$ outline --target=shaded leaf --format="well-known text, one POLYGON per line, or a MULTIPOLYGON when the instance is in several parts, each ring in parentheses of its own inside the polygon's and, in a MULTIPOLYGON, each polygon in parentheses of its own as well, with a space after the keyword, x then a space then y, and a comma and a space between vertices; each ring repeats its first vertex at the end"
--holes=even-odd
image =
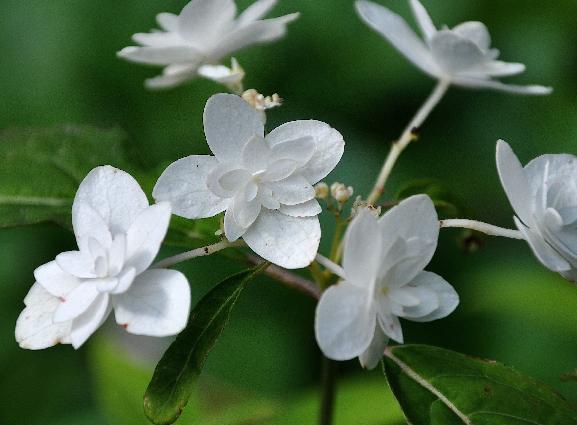
POLYGON ((420 179, 418 180, 410 181, 403 185, 398 191, 395 196, 395 199, 400 201, 414 195, 421 194, 426 194, 432 199, 437 209, 441 215, 447 218, 451 217, 455 217, 459 215, 463 212, 463 209, 456 197, 446 189, 440 181, 432 179, 420 179))
POLYGON ((481 425, 520 425, 524 424, 543 425, 566 425, 577 424, 577 410, 553 390, 538 382, 500 363, 473 358, 442 348, 418 345, 407 345, 388 348, 385 355, 384 366, 388 381, 408 420, 414 425, 460 425, 464 424, 481 425))
POLYGON ((270 264, 266 262, 252 269, 236 274, 220 283, 205 296, 193 310, 188 326, 176 339, 166 352, 158 364, 144 397, 144 406, 147 417, 155 424, 170 424, 176 421, 185 407, 192 392, 197 378, 201 372, 206 358, 227 324, 231 311, 245 286, 270 264))

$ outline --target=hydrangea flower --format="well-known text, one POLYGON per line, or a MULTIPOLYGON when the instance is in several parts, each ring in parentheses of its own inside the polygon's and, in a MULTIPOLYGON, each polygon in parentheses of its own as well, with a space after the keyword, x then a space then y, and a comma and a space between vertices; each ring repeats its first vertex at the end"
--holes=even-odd
POLYGON ((522 86, 504 84, 494 78, 513 76, 524 72, 525 66, 519 63, 510 63, 497 60, 500 51, 491 47, 491 37, 485 25, 480 22, 465 22, 451 29, 447 27, 437 30, 424 6, 417 0, 410 0, 410 4, 424 40, 417 36, 402 17, 382 6, 366 0, 357 0, 356 9, 365 23, 380 34, 411 62, 424 72, 434 78, 450 82, 455 85, 477 89, 491 89, 514 93, 540 95, 551 93, 551 88, 536 85, 522 86))
POLYGON ((174 87, 192 79, 199 75, 220 82, 224 81, 228 84, 238 83, 235 78, 242 78, 243 72, 236 72, 234 65, 229 73, 219 64, 220 60, 234 52, 254 44, 274 41, 285 35, 287 25, 300 15, 295 13, 272 19, 262 19, 276 3, 276 0, 258 0, 237 17, 237 8, 234 0, 193 0, 177 15, 169 13, 162 13, 157 16, 157 21, 162 30, 154 30, 150 33, 138 33, 133 36, 133 40, 142 46, 126 47, 117 54, 120 57, 133 62, 164 67, 162 75, 146 81, 147 88, 164 89, 174 87))
POLYGON ((24 301, 26 306, 16 324, 16 339, 23 349, 43 349, 59 343, 70 344, 77 349, 89 338, 114 310, 116 322, 129 332, 137 335, 166 336, 179 333, 186 325, 190 307, 190 293, 187 280, 182 273, 171 270, 155 269, 147 270, 156 256, 167 230, 171 214, 170 206, 166 203, 149 206, 148 199, 138 184, 129 174, 109 166, 93 169, 82 182, 76 194, 72 209, 72 223, 79 250, 59 254, 56 259, 36 269, 34 273, 36 281, 24 301))
POLYGON ((501 139, 497 144, 497 166, 502 185, 515 212, 514 220, 518 228, 523 234, 535 255, 544 266, 577 283, 577 156, 565 154, 552 154, 540 156, 523 167, 509 145, 501 139))
POLYGON ((425 195, 416 195, 405 200, 378 219, 367 209, 361 210, 351 224, 346 235, 344 249, 342 281, 326 290, 317 305, 315 324, 316 339, 325 356, 335 360, 348 360, 358 356, 363 367, 374 368, 382 357, 389 338, 403 344, 403 337, 399 317, 418 322, 426 322, 442 318, 452 313, 459 303, 459 298, 453 287, 437 274, 422 270, 430 261, 436 249, 439 230, 439 222, 431 199, 425 195))
POLYGON ((260 114, 240 97, 228 94, 217 94, 208 100, 204 113, 204 128, 207 141, 214 156, 194 155, 179 160, 169 166, 160 177, 152 193, 157 202, 169 201, 174 214, 191 219, 207 218, 225 211, 224 228, 227 239, 232 242, 242 237, 249 247, 263 258, 285 268, 303 268, 314 260, 320 240, 320 226, 317 216, 321 211, 313 185, 328 175, 339 162, 344 150, 344 142, 340 133, 324 123, 317 121, 293 121, 280 126, 265 136, 260 114))

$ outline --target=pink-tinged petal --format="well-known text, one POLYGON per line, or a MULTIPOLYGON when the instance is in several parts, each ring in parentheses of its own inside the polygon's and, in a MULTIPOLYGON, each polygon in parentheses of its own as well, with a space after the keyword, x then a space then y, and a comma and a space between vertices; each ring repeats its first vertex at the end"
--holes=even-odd
POLYGON ((314 152, 308 161, 304 164, 299 172, 304 177, 313 185, 328 175, 336 166, 339 162, 344 152, 345 143, 341 134, 327 124, 319 121, 309 120, 302 120, 287 123, 280 126, 267 135, 266 140, 269 145, 281 155, 283 155, 294 147, 295 150, 290 153, 296 153, 296 147, 302 148, 302 154, 305 158, 309 155, 307 143, 300 139, 312 138, 315 144, 314 152))
POLYGON ((211 217, 220 213, 226 209, 229 201, 221 198, 213 193, 207 186, 208 174, 218 165, 218 161, 213 156, 200 156, 194 155, 179 160, 173 163, 162 173, 153 190, 153 197, 158 202, 169 202, 172 208, 173 213, 179 216, 191 219, 211 217))
POLYGON ((111 311, 112 307, 108 294, 100 294, 94 301, 88 310, 84 314, 73 320, 71 331, 71 342, 74 348, 77 349, 81 347, 86 341, 104 322, 111 311))
POLYGON ((240 161, 244 147, 254 136, 264 137, 264 128, 260 114, 240 97, 232 94, 216 94, 209 99, 204 110, 204 128, 207 142, 211 150, 220 162, 234 164, 240 161))
POLYGON ((20 347, 24 349, 37 350, 47 348, 55 345, 61 343, 65 344, 70 342, 70 322, 58 324, 53 323, 53 316, 55 311, 60 305, 60 299, 52 295, 48 292, 39 284, 35 282, 25 299, 26 306, 18 318, 15 331, 15 337, 20 347))
POLYGON ((56 261, 52 261, 37 268, 34 272, 34 276, 37 282, 47 291, 55 297, 66 297, 68 293, 75 289, 81 282, 79 279, 72 275, 63 271, 57 263, 56 261))
POLYGON ((94 169, 87 175, 80 185, 75 198, 72 211, 75 234, 79 236, 78 230, 84 236, 84 228, 77 229, 76 217, 78 213, 78 208, 83 204, 87 204, 94 209, 103 220, 112 234, 125 233, 138 215, 149 206, 147 198, 138 183, 130 174, 110 166, 102 166, 94 169))
POLYGON ((65 298, 61 299, 61 303, 54 315, 54 323, 62 323, 73 319, 81 315, 87 311, 100 293, 97 287, 97 281, 88 280, 84 282, 68 294, 65 298))
POLYGON ((315 323, 315 333, 318 344, 325 356, 334 360, 348 360, 361 355, 367 350, 375 334, 376 318, 368 302, 370 292, 345 282, 330 287, 323 294, 316 308, 315 323))
POLYGON ((263 258, 282 267, 289 269, 294 269, 306 267, 313 261, 317 253, 321 234, 319 221, 317 217, 296 218, 288 216, 277 211, 263 209, 254 223, 243 236, 244 240, 252 250, 263 258))
POLYGON ((171 209, 169 203, 164 202, 151 206, 142 212, 135 220, 128 230, 126 238, 126 258, 124 266, 134 268, 137 275, 145 270, 151 265, 159 250, 163 240, 166 235, 171 215, 171 209))
POLYGON ((136 278, 133 284, 127 292, 113 297, 116 322, 132 334, 154 336, 158 337, 176 335, 185 328, 188 319, 190 308, 190 289, 186 278, 182 273, 172 270, 153 269, 147 271, 136 278))

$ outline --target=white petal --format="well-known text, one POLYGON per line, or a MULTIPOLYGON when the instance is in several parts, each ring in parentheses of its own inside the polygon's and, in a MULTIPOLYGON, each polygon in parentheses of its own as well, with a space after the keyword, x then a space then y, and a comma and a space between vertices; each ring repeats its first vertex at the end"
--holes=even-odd
POLYGON ((160 48, 173 47, 178 46, 183 44, 182 40, 177 34, 168 32, 153 32, 149 33, 137 33, 132 36, 133 41, 143 46, 148 47, 156 47, 160 48))
POLYGON ((224 225, 225 235, 228 241, 233 242, 237 240, 245 234, 248 228, 243 227, 237 223, 234 217, 234 213, 232 208, 229 208, 225 214, 224 221, 224 225))
MULTIPOLYGON (((414 308, 404 308, 404 317, 415 322, 427 322, 444 318, 453 312, 459 304, 459 296, 452 286, 440 276, 434 273, 423 271, 409 285, 419 288, 426 288, 436 294, 436 300, 437 307, 431 312, 425 315, 420 314, 423 310, 418 313, 419 307, 414 308)), ((427 303, 421 299, 421 306, 427 303)))
POLYGON ((532 210, 532 191, 526 174, 519 160, 511 148, 509 144, 502 140, 497 141, 496 158, 498 172, 502 185, 513 208, 518 217, 525 223, 531 226, 532 222, 531 212, 532 210))
POLYGON ((244 235, 243 239, 252 250, 265 259, 284 268, 291 269, 303 268, 309 265, 314 259, 317 253, 321 234, 319 221, 317 217, 296 218, 288 216, 277 211, 263 209, 255 222, 244 235))
POLYGON ((110 303, 108 294, 100 294, 87 311, 72 322, 71 335, 71 342, 74 348, 77 349, 86 342, 86 341, 104 322, 108 316, 111 310, 111 303, 110 303))
POLYGON ((128 230, 126 238, 126 254, 125 267, 133 267, 138 275, 145 270, 151 265, 159 250, 163 240, 167 232, 171 214, 169 203, 163 202, 151 206, 139 215, 128 230))
POLYGON ((70 327, 70 323, 54 324, 52 319, 55 311, 60 305, 60 299, 50 294, 39 284, 35 282, 25 299, 26 307, 19 316, 16 325, 15 336, 17 341, 21 348, 26 349, 37 350, 47 348, 60 343, 69 343, 70 327))
POLYGON ((240 71, 234 71, 226 66, 220 65, 203 65, 198 68, 198 75, 205 78, 212 80, 221 84, 228 85, 240 82, 244 76, 244 72, 240 71))
POLYGON ((370 295, 368 291, 344 282, 337 285, 332 286, 323 293, 316 308, 315 325, 315 335, 320 348, 327 357, 336 360, 348 360, 361 355, 367 350, 375 334, 376 318, 368 302, 370 295))
POLYGON ((78 247, 83 250, 90 240, 94 240, 99 245, 103 247, 109 247, 112 242, 112 236, 109 229, 109 225, 96 209, 93 208, 90 203, 83 200, 78 200, 73 204, 72 215, 72 221, 78 247))
POLYGON ((74 222, 78 206, 85 203, 91 206, 103 219, 112 234, 125 233, 138 215, 149 206, 147 198, 137 182, 132 176, 125 172, 110 166, 101 166, 91 171, 81 183, 75 198, 72 211, 74 228, 76 236, 84 235, 84 229, 78 229, 74 222))
POLYGON ((57 263, 63 271, 79 278, 92 278, 97 277, 95 273, 95 264, 94 259, 90 254, 77 251, 70 251, 59 254, 56 258, 57 263))
POLYGON ((62 300, 60 305, 55 312, 54 317, 54 323, 62 323, 76 318, 86 312, 90 308, 92 304, 100 294, 97 288, 97 282, 88 280, 84 282, 72 291, 62 300))
POLYGON ((453 75, 463 71, 466 71, 486 61, 484 53, 479 46, 472 41, 462 37, 449 30, 442 30, 435 34, 430 43, 432 52, 436 62, 447 72, 453 75))
POLYGON ((421 3, 417 0, 411 0, 410 2, 411 8, 422 33, 426 40, 430 40, 437 31, 427 11, 421 3))
POLYGON ((571 265, 538 234, 534 232, 523 224, 515 216, 514 219, 518 229, 523 233, 525 239, 528 243, 537 259, 546 267, 551 270, 557 272, 566 272, 571 270, 571 265))
POLYGON ((486 26, 482 22, 474 21, 470 21, 461 24, 453 28, 452 31, 464 38, 473 42, 481 49, 487 51, 490 47, 491 43, 491 39, 490 34, 486 26))
POLYGON ((257 21, 247 24, 232 31, 222 38, 215 49, 210 53, 215 57, 220 58, 226 56, 231 53, 242 49, 251 45, 270 42, 277 40, 285 35, 287 31, 287 25, 299 17, 298 13, 291 14, 276 18, 257 21))
MULTIPOLYGON (((277 143, 274 144, 272 151, 271 161, 285 160, 289 159, 297 162, 300 167, 304 167, 311 159, 316 150, 316 146, 317 144, 314 138, 310 136, 307 136, 296 139, 277 143)), ((271 141, 270 134, 269 136, 269 144, 271 141)))
POLYGON ((238 96, 229 94, 216 94, 209 99, 204 110, 204 127, 206 138, 211 150, 219 161, 225 163, 236 163, 240 160, 243 148, 254 136, 264 137, 264 127, 260 116, 254 108, 238 96))
POLYGON ((300 204, 292 205, 288 205, 280 204, 280 212, 287 215, 294 217, 312 217, 317 215, 321 213, 322 209, 319 203, 315 198, 311 200, 300 204))
POLYGON ((526 68, 524 64, 518 63, 511 63, 499 61, 491 61, 480 65, 472 70, 472 77, 483 78, 488 76, 491 77, 504 77, 516 75, 524 72, 526 68))
POLYGON ((129 268, 124 270, 117 276, 118 284, 111 292, 113 294, 121 294, 125 292, 129 289, 133 282, 136 275, 136 272, 134 268, 129 268))
POLYGON ((404 339, 401 325, 398 318, 391 314, 380 312, 378 312, 377 317, 378 323, 385 335, 397 342, 401 344, 404 344, 404 339))
POLYGON ((115 237, 109 251, 108 256, 108 276, 116 276, 122 269, 124 265, 126 259, 127 251, 127 247, 126 234, 119 234, 115 236, 115 237))
POLYGON ((71 291, 77 287, 80 283, 79 279, 63 271, 57 263, 56 261, 52 261, 37 268, 34 272, 34 276, 37 282, 47 291, 54 296, 63 298, 71 291))
POLYGON ((369 287, 374 281, 377 276, 378 269, 381 262, 382 239, 377 219, 367 210, 361 210, 352 222, 347 231, 344 241, 344 245, 343 266, 348 279, 351 284, 369 287))
POLYGON ((375 330, 373 338, 369 346, 364 353, 359 356, 359 360, 362 367, 370 370, 375 368, 379 362, 382 358, 387 345, 389 340, 383 332, 380 326, 375 326, 375 330))
MULTIPOLYGON (((316 145, 314 153, 309 161, 305 164, 300 172, 311 184, 315 184, 329 174, 336 166, 343 155, 345 143, 342 136, 339 132, 323 122, 311 120, 300 120, 286 123, 274 129, 271 133, 267 135, 266 140, 273 149, 281 143, 295 141, 303 138, 312 137, 316 145)), ((281 150, 281 145, 277 149, 281 150)), ((283 145, 282 149, 286 149, 283 145)))
POLYGON ((441 74, 438 66, 433 59, 428 47, 418 37, 408 25, 403 18, 382 6, 372 2, 364 0, 358 0, 355 4, 357 11, 366 24, 383 36, 402 54, 410 61, 424 72, 434 77, 438 77, 441 74))
POLYGON ((202 156, 194 155, 179 160, 173 163, 162 173, 153 190, 153 197, 158 202, 166 201, 170 203, 173 213, 179 216, 191 219, 211 217, 220 213, 226 209, 229 201, 218 197, 207 188, 207 178, 212 169, 218 164, 216 158, 209 156, 202 156))
POLYGON ((123 59, 140 64, 163 66, 179 63, 197 63, 203 55, 196 49, 189 46, 172 46, 150 47, 139 47, 131 46, 123 49, 117 53, 117 56, 123 59))
POLYGON ((156 16, 157 22, 161 28, 167 31, 176 31, 178 27, 178 16, 174 14, 164 12, 166 13, 161 13, 156 16))
POLYGON ((178 86, 196 77, 196 66, 189 66, 186 71, 183 71, 176 74, 168 73, 165 71, 162 75, 146 80, 145 83, 146 88, 150 90, 161 90, 170 89, 178 86))
POLYGON ((242 162, 245 167, 253 172, 261 171, 266 168, 271 154, 271 150, 265 141, 265 139, 257 136, 252 138, 244 147, 242 153, 242 162))
POLYGON ((160 336, 168 336, 177 334, 185 328, 190 310, 190 289, 186 278, 182 273, 172 270, 152 269, 138 276, 129 290, 121 295, 114 296, 113 301, 116 321, 129 332, 137 335, 160 336))
POLYGON ((239 16, 237 21, 239 26, 245 26, 245 25, 258 20, 264 17, 276 4, 278 0, 258 0, 242 12, 239 16))
POLYGON ((234 200, 232 205, 228 210, 232 209, 235 221, 237 223, 243 228, 247 228, 252 225, 258 216, 261 210, 261 204, 259 200, 255 199, 251 201, 245 201, 245 193, 240 193, 234 200))
POLYGON ((486 89, 505 92, 507 93, 529 95, 546 95, 551 94, 553 90, 552 88, 538 85, 528 85, 524 86, 505 84, 498 81, 480 79, 476 78, 458 77, 453 77, 452 82, 456 85, 473 89, 486 89))
POLYGON ((263 181, 270 182, 277 182, 281 180, 286 179, 294 173, 298 167, 298 162, 291 159, 280 159, 270 164, 268 170, 261 175, 263 181))
POLYGON ((299 174, 294 174, 289 177, 276 182, 267 182, 266 184, 273 192, 275 197, 281 204, 294 205, 303 203, 315 198, 315 190, 306 178, 299 174))
POLYGON ((236 15, 236 3, 232 0, 192 0, 187 4, 179 15, 178 28, 179 34, 201 51, 206 52, 212 48, 220 37, 227 31, 231 29, 233 21, 236 15))

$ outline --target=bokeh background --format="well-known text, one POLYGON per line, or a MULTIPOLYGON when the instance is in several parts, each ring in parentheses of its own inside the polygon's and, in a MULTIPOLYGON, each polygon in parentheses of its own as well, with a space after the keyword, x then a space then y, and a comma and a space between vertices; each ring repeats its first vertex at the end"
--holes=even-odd
MULTIPOLYGON (((192 153, 209 153, 202 134, 201 115, 207 97, 223 89, 209 81, 200 81, 169 92, 146 92, 142 81, 160 71, 119 61, 114 53, 130 43, 130 35, 155 27, 155 14, 164 11, 179 12, 186 0, 27 0, 1 0, 0 128, 47 127, 65 122, 124 129, 140 161, 156 175, 166 163, 192 153)), ((537 0, 423 0, 437 24, 453 25, 466 20, 485 21, 504 59, 526 63, 528 71, 513 82, 553 85, 554 95, 539 98, 452 89, 424 126, 421 140, 410 147, 397 166, 386 196, 392 196, 405 181, 417 178, 436 178, 466 207, 469 217, 504 226, 512 226, 512 212, 498 181, 494 160, 495 141, 500 137, 509 141, 524 163, 543 153, 577 152, 577 2, 561 0, 545 4, 537 0)), ((297 11, 303 16, 291 26, 287 37, 276 44, 251 48, 236 55, 247 72, 246 84, 266 94, 279 93, 287 104, 269 114, 269 128, 289 120, 313 118, 328 122, 342 132, 348 145, 342 163, 326 181, 341 181, 366 194, 389 147, 434 85, 356 17, 351 0, 281 0, 273 15, 297 11)), ((36 352, 22 351, 14 341, 13 330, 23 299, 33 281, 33 269, 75 245, 70 233, 51 224, 0 232, 0 423, 10 425, 59 424, 146 424, 141 401, 154 363, 168 342, 130 336, 105 328, 77 352, 67 346, 36 352)), ((435 344, 469 354, 496 359, 549 384, 577 403, 577 382, 562 382, 559 376, 577 368, 577 287, 540 266, 523 242, 486 238, 475 253, 462 252, 458 230, 443 230, 439 251, 429 269, 440 273, 459 290, 462 300, 457 312, 449 318, 430 324, 403 323, 407 342, 435 344)), ((188 424, 314 424, 318 405, 319 355, 313 333, 314 302, 264 278, 245 291, 227 329, 208 360, 206 369, 181 423, 188 424)), ((341 364, 337 416, 338 424, 402 424, 402 420, 380 372, 364 373, 354 361, 341 364)), ((190 279, 194 301, 239 266, 222 257, 210 257, 182 267, 190 279)), ((406 0, 378 0, 409 17, 406 0)), ((327 235, 333 223, 329 215, 322 220, 327 235)), ((237 1, 242 9, 251 1, 237 1)))

